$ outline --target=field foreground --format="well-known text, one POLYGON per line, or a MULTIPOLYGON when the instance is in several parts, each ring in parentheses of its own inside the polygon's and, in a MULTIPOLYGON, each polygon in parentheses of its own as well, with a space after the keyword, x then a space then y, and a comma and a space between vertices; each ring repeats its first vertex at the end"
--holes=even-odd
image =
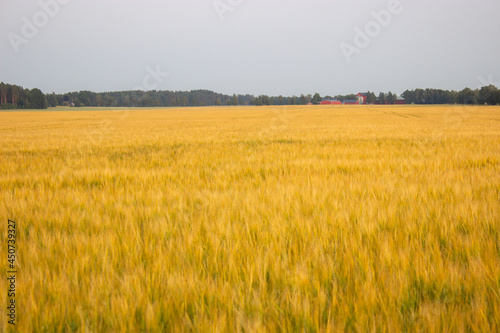
MULTIPOLYGON (((4 224, 0 238, 2 273, 7 270, 6 250, 7 218, 18 222, 17 331, 57 332, 188 331, 500 331, 500 107, 418 106, 374 107, 262 107, 50 112, 0 112, 0 216, 4 224)), ((0 304, 7 305, 7 282, 2 275, 0 304)), ((0 331, 9 329, 4 313, 0 331)))

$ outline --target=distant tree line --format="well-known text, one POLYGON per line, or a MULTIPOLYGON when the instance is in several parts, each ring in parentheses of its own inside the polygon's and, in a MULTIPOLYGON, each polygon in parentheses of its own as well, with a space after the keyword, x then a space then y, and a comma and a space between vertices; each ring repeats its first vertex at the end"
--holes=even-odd
POLYGON ((52 107, 52 102, 58 105, 81 107, 179 107, 190 106, 239 105, 250 105, 252 100, 253 96, 249 95, 234 95, 232 96, 221 94, 206 90, 196 90, 188 92, 178 91, 128 91, 114 92, 96 93, 88 91, 73 92, 64 94, 56 95, 53 101, 48 102, 52 107))
POLYGON ((426 89, 406 90, 402 95, 405 99, 407 104, 446 104, 485 105, 496 105, 500 104, 500 89, 499 89, 493 85, 489 85, 481 88, 473 90, 469 88, 465 88, 461 92, 436 89, 426 89))
POLYGON ((0 109, 47 109, 47 99, 40 89, 25 89, 19 86, 1 83, 0 84, 0 109))
MULTIPOLYGON (((0 85, 0 109, 44 109, 48 107, 63 106, 86 107, 181 107, 206 106, 269 105, 294 105, 319 104, 322 99, 353 100, 357 98, 356 94, 329 96, 321 96, 318 92, 313 95, 288 96, 248 95, 226 95, 207 90, 179 91, 126 91, 97 93, 89 91, 70 92, 63 94, 44 94, 38 89, 25 89, 19 86, 2 83, 0 85)), ((474 90, 466 88, 460 92, 436 89, 425 89, 406 90, 402 95, 407 104, 466 104, 495 105, 500 104, 500 89, 491 85, 474 90)), ((382 92, 377 96, 374 92, 367 92, 367 104, 395 104, 398 99, 397 95, 391 92, 386 93, 382 92)))
POLYGON ((309 94, 310 95, 303 95, 298 96, 293 96, 289 97, 280 95, 281 96, 274 96, 260 95, 257 97, 253 97, 251 105, 261 106, 262 105, 305 105, 313 100, 313 96, 309 94))

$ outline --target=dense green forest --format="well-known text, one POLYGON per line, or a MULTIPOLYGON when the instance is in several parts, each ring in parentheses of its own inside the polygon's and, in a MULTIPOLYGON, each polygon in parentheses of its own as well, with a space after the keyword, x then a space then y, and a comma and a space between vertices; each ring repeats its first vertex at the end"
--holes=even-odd
MULTIPOLYGON (((57 106, 92 107, 167 107, 237 105, 304 105, 310 103, 317 104, 324 98, 335 98, 339 100, 355 99, 357 94, 329 96, 321 96, 317 93, 313 95, 305 95, 288 97, 284 96, 250 95, 226 95, 207 90, 179 91, 129 91, 97 93, 88 91, 71 92, 64 94, 44 94, 38 89, 28 89, 15 85, 5 84, 1 82, 0 87, 0 109, 44 109, 57 106)), ((467 87, 461 91, 453 91, 434 89, 426 89, 406 90, 402 95, 407 104, 481 104, 496 105, 500 104, 500 89, 491 85, 473 90, 467 87)), ((394 104, 398 98, 396 94, 390 92, 386 93, 381 92, 378 96, 369 91, 367 100, 369 104, 394 104)))
POLYGON ((425 89, 407 90, 402 95, 407 104, 467 104, 471 105, 478 104, 496 105, 500 104, 500 89, 499 89, 493 85, 488 85, 479 89, 473 90, 469 88, 466 88, 459 92, 455 91, 440 90, 434 89, 425 89))
POLYGON ((3 109, 46 109, 48 105, 47 102, 47 97, 43 94, 41 90, 37 89, 25 89, 22 87, 14 85, 4 84, 2 81, 0 84, 0 107, 3 109))

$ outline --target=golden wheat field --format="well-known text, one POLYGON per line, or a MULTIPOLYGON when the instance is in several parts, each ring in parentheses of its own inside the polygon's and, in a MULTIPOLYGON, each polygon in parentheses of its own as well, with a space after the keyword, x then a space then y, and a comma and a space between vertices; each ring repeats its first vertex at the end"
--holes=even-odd
MULTIPOLYGON (((110 332, 200 331, 204 332, 315 331, 402 332, 500 331, 500 107, 425 106, 303 107, 240 107, 29 112, 0 112, 0 216, 4 225, 0 239, 2 272, 7 270, 7 219, 17 221, 17 330, 21 332, 110 332)), ((7 304, 5 272, 0 281, 2 306, 7 304)), ((1 331, 10 330, 3 314, 1 331)))

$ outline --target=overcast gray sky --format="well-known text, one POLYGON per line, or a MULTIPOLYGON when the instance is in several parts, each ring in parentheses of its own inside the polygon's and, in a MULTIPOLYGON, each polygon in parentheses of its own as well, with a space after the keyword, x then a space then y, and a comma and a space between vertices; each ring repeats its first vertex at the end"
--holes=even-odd
POLYGON ((168 72, 169 76, 153 83, 156 90, 180 90, 207 89, 227 94, 238 93, 277 95, 295 95, 319 92, 323 96, 370 90, 402 93, 405 89, 424 88, 461 89, 467 86, 477 88, 486 80, 500 81, 500 0, 399 0, 326 0, 53 0, 0 0, 0 81, 58 93, 83 90, 102 91, 130 90, 141 85, 148 74, 147 68, 168 72))

